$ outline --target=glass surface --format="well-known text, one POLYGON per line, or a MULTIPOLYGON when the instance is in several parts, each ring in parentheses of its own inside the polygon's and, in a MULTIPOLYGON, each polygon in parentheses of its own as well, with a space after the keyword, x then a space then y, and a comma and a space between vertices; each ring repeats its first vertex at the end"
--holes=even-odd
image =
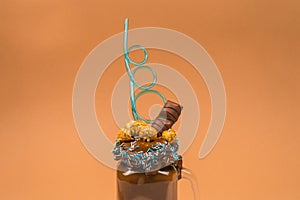
POLYGON ((160 170, 157 172, 152 172, 147 174, 145 173, 136 173, 128 175, 124 175, 124 168, 121 166, 118 167, 117 174, 118 200, 177 200, 177 182, 180 177, 178 172, 175 166, 172 164, 160 170))

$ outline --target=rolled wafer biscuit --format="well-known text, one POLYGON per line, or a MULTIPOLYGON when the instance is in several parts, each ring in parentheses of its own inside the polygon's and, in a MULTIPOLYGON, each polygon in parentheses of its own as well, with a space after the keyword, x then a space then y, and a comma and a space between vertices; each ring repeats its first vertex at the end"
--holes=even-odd
POLYGON ((162 109, 158 116, 156 117, 159 118, 168 119, 174 123, 175 123, 178 117, 178 114, 173 110, 169 108, 162 108, 162 109))
POLYGON ((167 100, 167 101, 164 106, 166 108, 170 108, 176 111, 178 115, 178 117, 181 113, 181 110, 184 108, 182 106, 174 102, 167 100))
POLYGON ((176 103, 169 100, 167 100, 167 101, 159 114, 152 124, 152 127, 156 129, 158 133, 158 137, 160 137, 162 132, 171 128, 173 124, 177 121, 181 113, 181 111, 183 108, 182 106, 176 103))
POLYGON ((165 130, 168 130, 170 127, 171 129, 171 127, 173 123, 171 121, 162 119, 161 118, 158 120, 154 120, 156 121, 152 123, 152 127, 156 129, 158 134, 157 136, 160 137, 162 132, 165 130))

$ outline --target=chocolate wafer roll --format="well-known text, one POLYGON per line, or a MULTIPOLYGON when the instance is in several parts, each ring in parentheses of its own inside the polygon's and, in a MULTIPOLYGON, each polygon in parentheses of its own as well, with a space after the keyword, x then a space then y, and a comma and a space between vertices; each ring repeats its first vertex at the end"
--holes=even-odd
POLYGON ((183 108, 182 106, 176 103, 169 100, 167 100, 167 101, 159 114, 152 124, 152 127, 156 129, 158 133, 158 136, 161 136, 161 133, 166 130, 170 129, 172 126, 178 119, 181 113, 181 111, 183 108))

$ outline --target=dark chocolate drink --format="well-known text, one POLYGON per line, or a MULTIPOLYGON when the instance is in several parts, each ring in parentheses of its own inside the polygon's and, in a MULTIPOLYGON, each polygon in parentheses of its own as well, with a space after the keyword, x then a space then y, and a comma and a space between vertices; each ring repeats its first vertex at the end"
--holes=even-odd
POLYGON ((124 171, 118 171, 117 174, 118 198, 118 200, 177 200, 177 182, 178 178, 177 171, 174 167, 170 166, 162 170, 164 174, 158 173, 146 175, 145 173, 138 173, 125 176, 123 175, 124 171))
POLYGON ((129 174, 124 173, 124 166, 119 166, 117 173, 118 200, 177 200, 177 182, 180 178, 180 166, 177 164, 172 164, 163 168, 158 171, 149 173, 137 173, 129 174))

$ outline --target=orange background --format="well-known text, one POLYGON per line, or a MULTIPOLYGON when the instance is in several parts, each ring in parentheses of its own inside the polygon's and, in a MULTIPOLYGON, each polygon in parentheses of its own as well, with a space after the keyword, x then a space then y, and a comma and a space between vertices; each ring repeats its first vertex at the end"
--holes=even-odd
MULTIPOLYGON (((115 176, 114 171, 102 165, 87 152, 79 140, 72 118, 72 89, 77 71, 84 59, 95 46, 112 35, 123 31, 123 21, 127 16, 130 20, 130 28, 153 26, 169 28, 185 33, 196 40, 206 49, 218 66, 223 78, 227 94, 227 117, 221 137, 213 151, 203 161, 197 158, 200 145, 208 128, 210 113, 210 99, 205 85, 201 77, 194 77, 189 74, 191 69, 185 61, 171 55, 157 51, 150 51, 150 60, 179 68, 195 87, 201 108, 201 122, 197 137, 190 149, 184 155, 185 166, 192 169, 198 179, 202 200, 245 200, 262 199, 279 200, 283 199, 294 200, 300 199, 300 161, 299 96, 300 4, 297 0, 281 1, 232 1, 156 1, 100 1, 36 0, 18 1, 0 0, 0 82, 1 86, 0 123, 0 199, 10 200, 21 199, 31 200, 62 199, 115 199, 116 191, 115 176)), ((118 129, 114 123, 110 111, 109 99, 98 94, 104 90, 109 95, 114 82, 124 71, 122 59, 118 59, 107 71, 99 85, 96 97, 97 114, 109 138, 113 140, 118 129)), ((179 181, 179 199, 192 199, 191 191, 185 181, 179 181)))

